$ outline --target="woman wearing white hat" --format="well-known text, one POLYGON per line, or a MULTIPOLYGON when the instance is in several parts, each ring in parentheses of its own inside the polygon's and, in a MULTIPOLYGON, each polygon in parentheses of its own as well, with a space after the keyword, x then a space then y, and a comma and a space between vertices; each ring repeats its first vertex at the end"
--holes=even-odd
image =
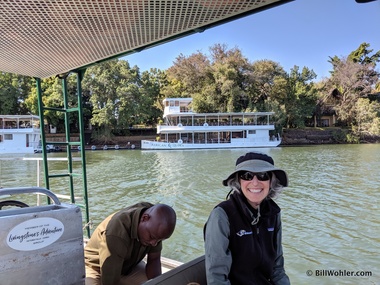
POLYGON ((289 186, 286 172, 274 166, 274 161, 269 155, 251 152, 237 158, 235 170, 228 178, 223 181, 223 185, 231 188, 227 200, 217 205, 212 211, 204 228, 205 238, 205 257, 207 281, 207 285, 251 285, 266 284, 287 285, 291 283, 285 272, 281 238, 282 231, 281 226, 280 207, 271 199, 278 195, 284 187, 289 186))

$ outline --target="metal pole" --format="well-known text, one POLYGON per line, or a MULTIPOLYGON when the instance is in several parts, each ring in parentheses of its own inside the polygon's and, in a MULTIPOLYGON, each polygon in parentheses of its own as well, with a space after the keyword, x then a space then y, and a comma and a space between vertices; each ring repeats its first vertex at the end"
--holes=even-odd
MULTIPOLYGON (((40 187, 40 163, 38 159, 37 162, 37 187, 40 187)), ((40 206, 41 204, 41 198, 40 194, 37 194, 37 206, 40 206)))
MULTIPOLYGON (((41 136, 42 150, 43 161, 44 175, 45 187, 50 190, 49 179, 49 175, 47 159, 46 143, 46 139, 44 125, 44 113, 42 97, 41 79, 39 78, 35 78, 36 80, 37 96, 38 102, 38 106, 40 121, 41 136)), ((48 198, 48 202, 50 201, 48 198)))
POLYGON ((91 234, 90 229, 90 225, 89 210, 87 190, 87 179, 86 168, 85 145, 84 126, 83 113, 82 92, 82 88, 81 83, 83 79, 85 71, 86 70, 82 70, 77 73, 77 77, 78 107, 78 115, 80 132, 81 152, 82 161, 83 181, 83 197, 86 211, 85 212, 86 227, 87 233, 89 239, 91 234))

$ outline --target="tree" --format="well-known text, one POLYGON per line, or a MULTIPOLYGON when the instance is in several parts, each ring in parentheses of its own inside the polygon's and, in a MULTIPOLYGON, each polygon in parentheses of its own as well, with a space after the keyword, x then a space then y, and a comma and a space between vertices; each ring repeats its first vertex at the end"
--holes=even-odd
POLYGON ((370 45, 371 44, 363 42, 356 50, 355 50, 350 53, 347 58, 343 57, 341 58, 337 56, 329 57, 330 58, 328 62, 332 63, 333 70, 329 72, 333 75, 337 67, 341 62, 342 60, 346 61, 350 61, 364 65, 370 64, 374 66, 375 69, 377 64, 380 60, 380 50, 375 53, 371 55, 370 55, 373 51, 373 49, 369 49, 370 45))
POLYGON ((134 125, 139 124, 153 124, 161 114, 158 103, 160 99, 160 89, 167 84, 165 72, 155 69, 151 69, 150 72, 144 72, 141 76, 138 66, 130 67, 128 62, 123 60, 111 60, 88 69, 83 84, 84 88, 90 95, 90 101, 93 111, 91 122, 95 127, 95 133, 94 138, 101 139, 105 142, 112 140, 113 133, 122 130, 127 130, 134 125))
POLYGON ((352 126, 356 124, 357 109, 356 106, 359 98, 366 98, 372 91, 378 79, 379 75, 374 69, 375 65, 372 63, 362 64, 358 62, 355 62, 346 58, 342 58, 336 62, 332 76, 327 80, 325 89, 330 96, 335 92, 338 99, 338 104, 334 107, 340 121, 349 126, 352 126))
MULTIPOLYGON (((45 78, 41 80, 41 86, 42 100, 44 107, 64 109, 63 83, 62 79, 56 76, 56 77, 45 78)), ((64 132, 65 127, 64 122, 64 112, 49 109, 45 109, 44 114, 44 118, 47 122, 47 124, 57 127, 58 132, 64 132)), ((67 108, 76 108, 78 103, 77 95, 76 78, 74 74, 69 74, 67 77, 67 108)), ((33 84, 30 90, 28 97, 25 101, 25 104, 30 111, 35 114, 38 114, 38 108, 37 89, 35 80, 33 78, 33 84)), ((78 115, 75 111, 69 114, 69 122, 71 130, 74 132, 79 130, 78 115)))
MULTIPOLYGON (((275 99, 276 93, 274 93, 276 83, 282 78, 286 78, 287 74, 283 68, 280 64, 270 60, 258 60, 253 63, 250 71, 248 75, 248 99, 246 108, 257 111, 267 111, 271 110, 267 103, 275 99)), ((280 90, 277 93, 279 95, 285 92, 280 90)))
POLYGON ((193 109, 198 112, 221 112, 241 110, 246 100, 246 79, 249 66, 248 60, 243 56, 240 50, 236 48, 228 49, 226 45, 216 44, 210 48, 210 56, 208 57, 200 52, 187 57, 180 55, 176 60, 171 68, 167 71, 168 74, 169 86, 165 89, 179 92, 166 97, 193 97, 193 109))
POLYGON ((286 126, 289 128, 297 128, 305 126, 305 119, 312 117, 317 101, 317 90, 312 80, 316 78, 314 71, 304 67, 300 73, 298 66, 294 66, 286 77, 277 77, 275 81, 275 87, 273 91, 273 99, 277 100, 282 107, 287 118, 286 121, 286 126))
POLYGON ((369 49, 370 45, 371 44, 363 42, 355 51, 354 51, 349 54, 348 59, 356 63, 364 64, 372 64, 376 65, 380 60, 380 51, 378 51, 372 55, 370 55, 373 51, 373 49, 369 49))
MULTIPOLYGON (((24 103, 30 89, 31 88, 32 78, 15 74, 3 72, 0 72, 0 114, 22 114, 28 114, 28 109, 24 103)), ((33 114, 39 114, 38 113, 33 114)))
POLYGON ((369 135, 370 136, 380 136, 380 103, 376 101, 371 102, 368 98, 359 98, 357 102, 355 107, 357 116, 356 118, 358 135, 361 136, 369 135))
POLYGON ((198 52, 191 55, 187 57, 182 54, 179 55, 174 62, 173 66, 168 69, 167 72, 168 79, 171 84, 176 86, 175 91, 179 93, 175 94, 168 94, 168 97, 185 97, 192 96, 189 94, 193 94, 201 91, 209 74, 210 62, 207 56, 198 51, 198 52), (179 81, 182 84, 178 84, 179 81))
POLYGON ((250 69, 250 64, 248 60, 237 47, 230 49, 229 50, 227 45, 220 44, 216 44, 210 48, 210 50, 212 61, 212 77, 216 92, 210 93, 208 101, 212 103, 213 108, 220 112, 239 112, 247 107, 247 82, 250 69))
POLYGON ((142 114, 140 123, 151 125, 156 124, 162 117, 164 109, 162 102, 165 97, 161 92, 168 84, 167 76, 166 72, 158 69, 150 69, 150 72, 143 72, 141 79, 141 96, 140 100, 142 101, 140 114, 142 114))
POLYGON ((238 48, 228 49, 226 45, 216 44, 210 48, 210 56, 208 61, 205 56, 199 53, 188 58, 182 56, 178 58, 174 66, 168 70, 169 85, 175 82, 176 86, 180 86, 181 91, 179 96, 193 97, 193 110, 200 112, 231 112, 254 111, 276 111, 276 116, 275 120, 282 124, 287 124, 292 127, 304 127, 305 118, 312 116, 316 103, 316 89, 311 81, 316 77, 315 73, 306 67, 300 72, 298 67, 294 68, 289 76, 278 63, 268 60, 264 60, 251 63, 242 54, 238 48))
POLYGON ((103 139, 105 142, 110 140, 112 136, 112 130, 118 125, 125 126, 130 119, 128 115, 126 115, 126 100, 121 99, 118 92, 129 93, 124 97, 133 97, 135 91, 133 86, 129 87, 129 90, 125 90, 124 86, 128 84, 136 74, 131 72, 128 63, 124 61, 111 60, 89 68, 86 72, 83 82, 83 87, 89 91, 90 95, 90 101, 93 111, 91 122, 94 125, 97 132, 96 136, 103 139))

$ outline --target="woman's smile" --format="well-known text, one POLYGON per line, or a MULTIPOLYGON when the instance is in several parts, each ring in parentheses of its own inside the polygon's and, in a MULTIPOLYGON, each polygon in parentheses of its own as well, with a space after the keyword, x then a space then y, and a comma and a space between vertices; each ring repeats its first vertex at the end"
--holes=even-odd
POLYGON ((248 180, 240 179, 241 188, 244 195, 253 208, 257 208, 260 203, 266 198, 269 193, 270 184, 270 180, 262 181, 258 180, 256 176, 251 180, 248 180))

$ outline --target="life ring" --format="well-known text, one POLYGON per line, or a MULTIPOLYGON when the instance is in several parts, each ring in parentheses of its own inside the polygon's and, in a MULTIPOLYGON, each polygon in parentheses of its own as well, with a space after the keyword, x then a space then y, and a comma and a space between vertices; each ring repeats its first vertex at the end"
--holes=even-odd
POLYGON ((4 209, 2 208, 5 207, 19 207, 23 208, 25 207, 29 207, 28 205, 20 201, 12 200, 7 200, 5 201, 1 201, 0 204, 0 210, 4 209))
POLYGON ((115 150, 118 150, 119 149, 119 145, 115 145, 115 150))
POLYGON ((131 149, 135 149, 135 145, 133 143, 131 146, 131 149))
POLYGON ((77 148, 78 151, 81 151, 81 147, 79 145, 77 148))
POLYGON ((91 150, 96 150, 96 146, 94 145, 92 145, 91 148, 91 150))
POLYGON ((182 144, 183 142, 182 138, 181 140, 180 138, 178 141, 179 144, 182 144))
POLYGON ((204 123, 203 126, 207 127, 208 125, 208 123, 204 123))
POLYGON ((103 147, 103 150, 107 150, 108 148, 107 144, 106 146, 105 144, 103 147))
POLYGON ((180 123, 176 126, 180 127, 184 126, 180 123))

